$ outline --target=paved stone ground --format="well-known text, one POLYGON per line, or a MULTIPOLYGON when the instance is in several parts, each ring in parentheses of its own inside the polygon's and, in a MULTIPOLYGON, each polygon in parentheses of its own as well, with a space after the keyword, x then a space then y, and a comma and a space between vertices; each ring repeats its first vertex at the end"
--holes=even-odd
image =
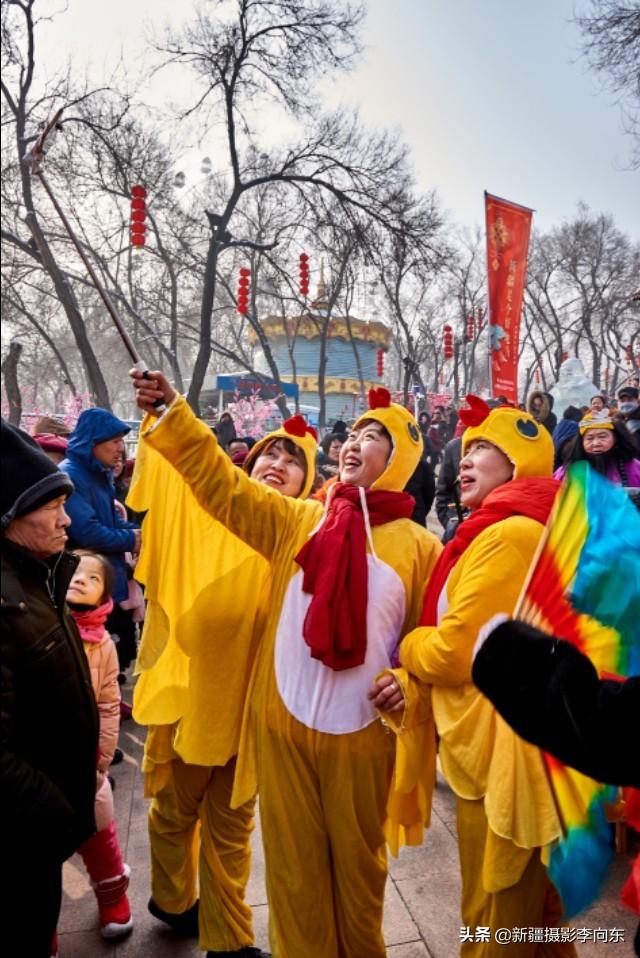
MULTIPOLYGON (((135 921, 133 933, 120 944, 105 943, 99 935, 95 901, 80 859, 76 856, 65 865, 63 903, 59 928, 59 958, 99 958, 104 955, 121 958, 194 958, 201 955, 196 942, 179 939, 149 915, 145 907, 149 896, 149 862, 146 823, 147 803, 142 794, 142 778, 140 770, 145 729, 128 720, 121 730, 120 744, 125 754, 124 762, 112 770, 117 783, 115 794, 117 825, 125 857, 132 869, 130 895, 135 921)), ((455 833, 454 797, 444 782, 440 782, 436 791, 432 827, 426 832, 424 846, 403 850, 398 860, 391 860, 385 907, 384 929, 389 958, 455 958, 459 948, 460 917, 458 908, 460 884, 455 833)), ((625 929, 626 944, 588 942, 579 946, 580 958, 615 958, 632 954, 633 916, 618 903, 619 890, 628 872, 630 857, 619 855, 604 895, 594 907, 571 923, 577 928, 625 929)), ((267 948, 267 913, 262 849, 258 828, 255 833, 253 870, 247 899, 253 908, 257 945, 267 948)), ((131 681, 124 690, 124 697, 130 700, 131 686, 131 681)))

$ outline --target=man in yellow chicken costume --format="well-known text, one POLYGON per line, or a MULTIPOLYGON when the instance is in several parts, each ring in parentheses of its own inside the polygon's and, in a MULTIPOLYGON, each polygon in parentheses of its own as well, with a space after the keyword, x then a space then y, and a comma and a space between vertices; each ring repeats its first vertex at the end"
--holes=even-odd
MULTIPOLYGON (((152 798, 149 814, 152 896, 148 907, 153 914, 181 933, 199 935, 200 947, 210 955, 258 956, 263 954, 254 944, 251 910, 244 900, 250 869, 250 835, 253 828, 255 796, 232 810, 230 804, 246 691, 263 622, 261 602, 268 593, 269 563, 203 510, 179 474, 142 439, 128 501, 134 509, 145 512, 145 546, 135 574, 146 587, 147 611, 136 671, 140 674, 134 692, 134 716, 139 723, 149 725, 143 763, 146 796, 152 798)), ((317 437, 299 415, 256 443, 244 465, 250 475, 255 466, 262 480, 283 494, 307 498, 314 480, 317 437)))
POLYGON ((413 676, 432 686, 432 706, 439 738, 439 752, 443 773, 457 797, 457 822, 462 881, 462 926, 468 931, 460 950, 464 958, 525 958, 575 955, 574 946, 557 934, 539 942, 527 940, 505 944, 494 937, 498 929, 557 928, 562 919, 559 897, 550 882, 543 863, 544 851, 562 832, 539 750, 518 737, 471 682, 472 651, 481 627, 497 613, 513 613, 560 484, 551 477, 554 453, 550 434, 528 414, 511 407, 491 408, 477 397, 468 396, 471 408, 459 414, 467 428, 463 434, 460 470, 461 502, 471 511, 441 555, 427 588, 421 626, 405 637, 400 646, 401 663, 413 676))
POLYGON ((401 634, 417 622, 423 587, 441 548, 436 538, 410 520, 414 501, 402 491, 419 460, 422 439, 413 416, 392 402, 386 389, 372 391, 369 410, 356 422, 340 454, 340 478, 325 505, 286 498, 233 469, 208 429, 198 421, 160 372, 151 372, 148 379, 132 370, 139 406, 151 414, 158 399, 169 407, 156 422, 144 421, 145 442, 166 458, 183 477, 202 507, 271 563, 270 597, 248 695, 249 715, 243 729, 234 788, 236 804, 259 790, 270 914, 270 940, 276 958, 383 958, 385 950, 381 927, 387 867, 383 827, 393 768, 394 741, 378 720, 369 692, 374 677, 394 662, 401 634))

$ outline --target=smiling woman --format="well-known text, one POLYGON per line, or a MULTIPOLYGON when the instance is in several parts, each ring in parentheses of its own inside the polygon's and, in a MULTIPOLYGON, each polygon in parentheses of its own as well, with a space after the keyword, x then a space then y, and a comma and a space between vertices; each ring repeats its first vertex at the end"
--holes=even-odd
POLYGON ((307 465, 304 453, 291 439, 282 438, 272 440, 253 461, 249 473, 252 478, 276 489, 284 495, 296 497, 300 494, 304 485, 307 471, 307 465))
POLYGON ((368 488, 382 474, 392 452, 392 442, 388 432, 382 424, 373 420, 365 420, 350 432, 345 443, 341 447, 339 459, 341 481, 368 488))

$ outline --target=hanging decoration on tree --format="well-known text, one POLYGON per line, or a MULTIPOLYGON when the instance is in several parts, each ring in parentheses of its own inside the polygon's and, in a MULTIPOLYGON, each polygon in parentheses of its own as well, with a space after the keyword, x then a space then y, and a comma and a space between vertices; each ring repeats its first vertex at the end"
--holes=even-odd
POLYGON ((250 290, 250 282, 251 270, 246 267, 241 267, 239 273, 237 295, 237 312, 242 315, 247 315, 248 309, 250 290))
POLYGON ((476 324, 477 332, 479 333, 482 331, 484 323, 484 312, 482 307, 478 307, 476 311, 476 324))
POLYGON ((382 378, 384 373, 384 349, 378 349, 376 354, 377 368, 377 374, 378 378, 382 378))
POLYGON ((147 191, 145 187, 138 184, 131 188, 130 234, 131 244, 137 248, 141 248, 145 246, 146 229, 146 203, 147 191))
MULTIPOLYGON (((88 273, 110 316, 132 361, 138 370, 146 374, 148 373, 148 367, 140 355, 103 283, 86 252, 84 245, 78 239, 64 211, 43 172, 43 164, 54 132, 62 129, 61 120, 64 108, 60 108, 46 125, 38 137, 22 159, 32 178, 37 178, 42 185, 88 273)), ((160 400, 155 404, 158 409, 164 409, 164 403, 160 400)), ((32 211, 27 213, 27 217, 35 215, 32 211)))
POLYGON ((454 353, 453 332, 451 325, 445 324, 443 328, 443 347, 445 360, 449 360, 453 358, 454 353))
POLYGON ((473 313, 472 313, 467 316, 466 325, 466 339, 468 342, 472 342, 474 338, 475 334, 475 319, 473 313))
POLYGON ((306 297, 309 292, 309 255, 303 252, 299 256, 299 292, 302 297, 306 297))

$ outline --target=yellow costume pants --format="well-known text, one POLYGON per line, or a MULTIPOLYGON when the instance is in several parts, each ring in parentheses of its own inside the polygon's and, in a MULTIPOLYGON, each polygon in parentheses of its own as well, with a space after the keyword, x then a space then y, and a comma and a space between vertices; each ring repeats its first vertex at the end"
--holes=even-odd
POLYGON ((260 812, 265 854, 270 923, 270 943, 275 958, 382 958, 386 954, 381 928, 387 867, 383 823, 394 758, 394 740, 378 720, 361 731, 343 735, 332 735, 311 730, 293 718, 278 698, 271 703, 266 723, 257 729, 260 812))
POLYGON ((252 912, 243 899, 251 865, 250 835, 253 828, 255 800, 236 810, 229 808, 236 762, 233 758, 224 768, 189 765, 175 758, 167 784, 153 797, 148 818, 152 866, 151 875, 152 897, 162 909, 175 914, 183 912, 192 906, 198 896, 198 871, 199 875, 199 916, 200 948, 214 951, 237 950, 253 944, 252 912))
POLYGON ((538 849, 522 850, 489 830, 483 800, 467 800, 457 797, 457 822, 462 881, 462 924, 477 938, 477 928, 489 928, 489 941, 464 941, 461 946, 461 958, 576 958, 575 946, 570 942, 541 942, 525 941, 506 944, 495 941, 494 934, 499 929, 557 928, 562 925, 562 908, 556 889, 549 880, 538 849))

